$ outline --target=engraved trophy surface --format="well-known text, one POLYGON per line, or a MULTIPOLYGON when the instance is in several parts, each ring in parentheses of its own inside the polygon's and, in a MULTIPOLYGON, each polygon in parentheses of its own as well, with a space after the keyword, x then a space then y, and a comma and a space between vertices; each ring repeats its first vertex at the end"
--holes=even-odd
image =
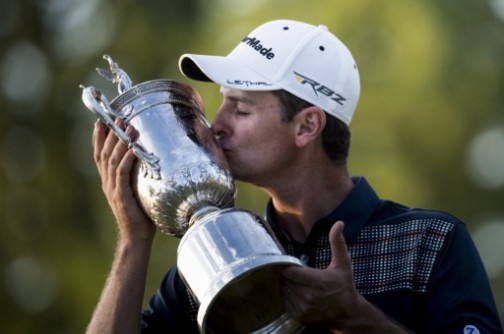
POLYGON ((234 209, 235 185, 222 151, 202 111, 203 105, 199 94, 189 85, 173 80, 164 79, 148 81, 133 86, 128 75, 108 56, 103 56, 109 63, 110 70, 96 69, 100 75, 118 85, 119 95, 110 102, 100 91, 93 87, 82 87, 82 99, 87 108, 97 115, 133 151, 137 158, 132 175, 132 184, 136 195, 143 209, 161 232, 172 236, 181 237, 177 252, 177 266, 180 275, 199 306, 197 318, 199 328, 201 333, 297 333, 303 328, 285 313, 284 297, 279 269, 287 265, 303 266, 300 260, 285 253, 273 236, 268 225, 249 211, 234 209), (114 123, 117 118, 134 127, 137 134, 134 140, 130 138, 114 123))

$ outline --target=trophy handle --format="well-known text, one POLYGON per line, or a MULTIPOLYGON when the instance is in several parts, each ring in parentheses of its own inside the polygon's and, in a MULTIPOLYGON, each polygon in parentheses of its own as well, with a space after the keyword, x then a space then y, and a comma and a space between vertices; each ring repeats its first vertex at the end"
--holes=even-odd
POLYGON ((83 89, 82 95, 82 99, 87 108, 98 116, 123 142, 127 144, 128 148, 132 150, 135 155, 142 163, 142 167, 145 173, 156 179, 160 179, 161 177, 159 161, 158 157, 151 153, 146 152, 142 147, 132 141, 130 137, 119 127, 115 123, 115 119, 120 116, 111 108, 107 99, 100 91, 93 87, 85 87, 82 85, 79 87, 83 89))

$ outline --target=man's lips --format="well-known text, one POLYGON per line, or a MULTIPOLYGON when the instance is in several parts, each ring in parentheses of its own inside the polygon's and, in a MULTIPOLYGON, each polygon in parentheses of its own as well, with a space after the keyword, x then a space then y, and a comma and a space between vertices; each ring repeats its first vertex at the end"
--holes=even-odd
POLYGON ((222 148, 223 151, 225 155, 228 155, 232 153, 232 150, 228 148, 222 148))
POLYGON ((220 136, 216 136, 217 142, 219 145, 224 154, 227 155, 231 154, 233 151, 233 150, 229 145, 225 139, 220 136))
POLYGON ((218 143, 222 151, 226 153, 227 152, 233 151, 232 150, 229 146, 222 142, 222 140, 218 140, 218 143))

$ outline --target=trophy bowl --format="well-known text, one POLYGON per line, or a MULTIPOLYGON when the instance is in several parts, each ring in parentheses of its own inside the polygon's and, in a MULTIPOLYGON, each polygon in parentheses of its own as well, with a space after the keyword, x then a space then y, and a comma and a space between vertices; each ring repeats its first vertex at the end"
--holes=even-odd
POLYGON ((83 87, 83 103, 114 131, 133 151, 137 157, 132 175, 133 189, 144 211, 162 232, 169 235, 180 237, 187 231, 192 214, 201 207, 212 206, 223 208, 232 207, 234 203, 235 189, 234 181, 229 173, 224 155, 214 136, 202 111, 203 107, 200 95, 189 85, 174 80, 164 79, 147 81, 133 86, 128 76, 106 55, 105 57, 110 63, 111 72, 99 68, 99 73, 114 82, 119 82, 119 95, 110 102, 100 91, 93 87, 83 87), (129 137, 114 123, 117 118, 134 127, 137 134, 135 140, 129 137))
POLYGON ((179 237, 183 235, 189 226, 190 218, 197 209, 208 206, 214 206, 224 208, 233 206, 235 190, 233 180, 227 168, 227 162, 202 112, 199 95, 190 86, 171 80, 155 80, 144 82, 129 89, 110 102, 110 107, 121 115, 127 124, 132 125, 138 134, 136 144, 156 158, 139 159, 135 166, 133 177, 136 193, 144 209, 162 232, 179 237))
POLYGON ((108 55, 103 57, 109 62, 110 70, 97 69, 101 76, 118 84, 119 95, 110 102, 100 91, 93 87, 83 87, 82 99, 87 108, 97 115, 133 152, 137 158, 132 174, 133 189, 143 209, 159 230, 165 234, 181 238, 177 251, 177 265, 180 276, 199 306, 197 320, 200 333, 295 333, 304 328, 285 313, 285 300, 280 271, 286 265, 303 266, 300 260, 286 254, 266 223, 250 212, 233 208, 236 191, 234 181, 229 171, 225 157, 202 111, 203 105, 199 94, 189 85, 169 79, 154 80, 132 85, 130 78, 108 55), (130 138, 114 123, 118 117, 136 130, 135 138, 130 138))

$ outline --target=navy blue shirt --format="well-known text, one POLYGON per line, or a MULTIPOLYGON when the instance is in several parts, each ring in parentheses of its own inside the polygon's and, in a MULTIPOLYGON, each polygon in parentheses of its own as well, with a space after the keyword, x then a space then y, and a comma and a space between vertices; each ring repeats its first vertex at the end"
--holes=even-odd
MULTIPOLYGON (((268 203, 264 218, 271 226, 277 238, 288 254, 301 258, 310 267, 326 269, 332 257, 328 236, 331 227, 338 219, 345 222, 344 235, 352 261, 355 284, 359 293, 390 317, 415 333, 446 333, 471 334, 484 333, 503 333, 498 314, 487 276, 478 253, 464 224, 454 217, 442 212, 410 208, 393 202, 380 199, 363 177, 354 178, 355 187, 346 199, 332 213, 316 222, 304 243, 300 244, 293 240, 276 225, 272 203, 268 203)), ((197 306, 178 275, 177 268, 173 267, 164 278, 158 291, 150 300, 148 309, 143 314, 143 333, 166 333, 171 332, 198 333, 196 320, 197 306)), ((329 331, 307 327, 303 333, 329 333, 329 331)))

